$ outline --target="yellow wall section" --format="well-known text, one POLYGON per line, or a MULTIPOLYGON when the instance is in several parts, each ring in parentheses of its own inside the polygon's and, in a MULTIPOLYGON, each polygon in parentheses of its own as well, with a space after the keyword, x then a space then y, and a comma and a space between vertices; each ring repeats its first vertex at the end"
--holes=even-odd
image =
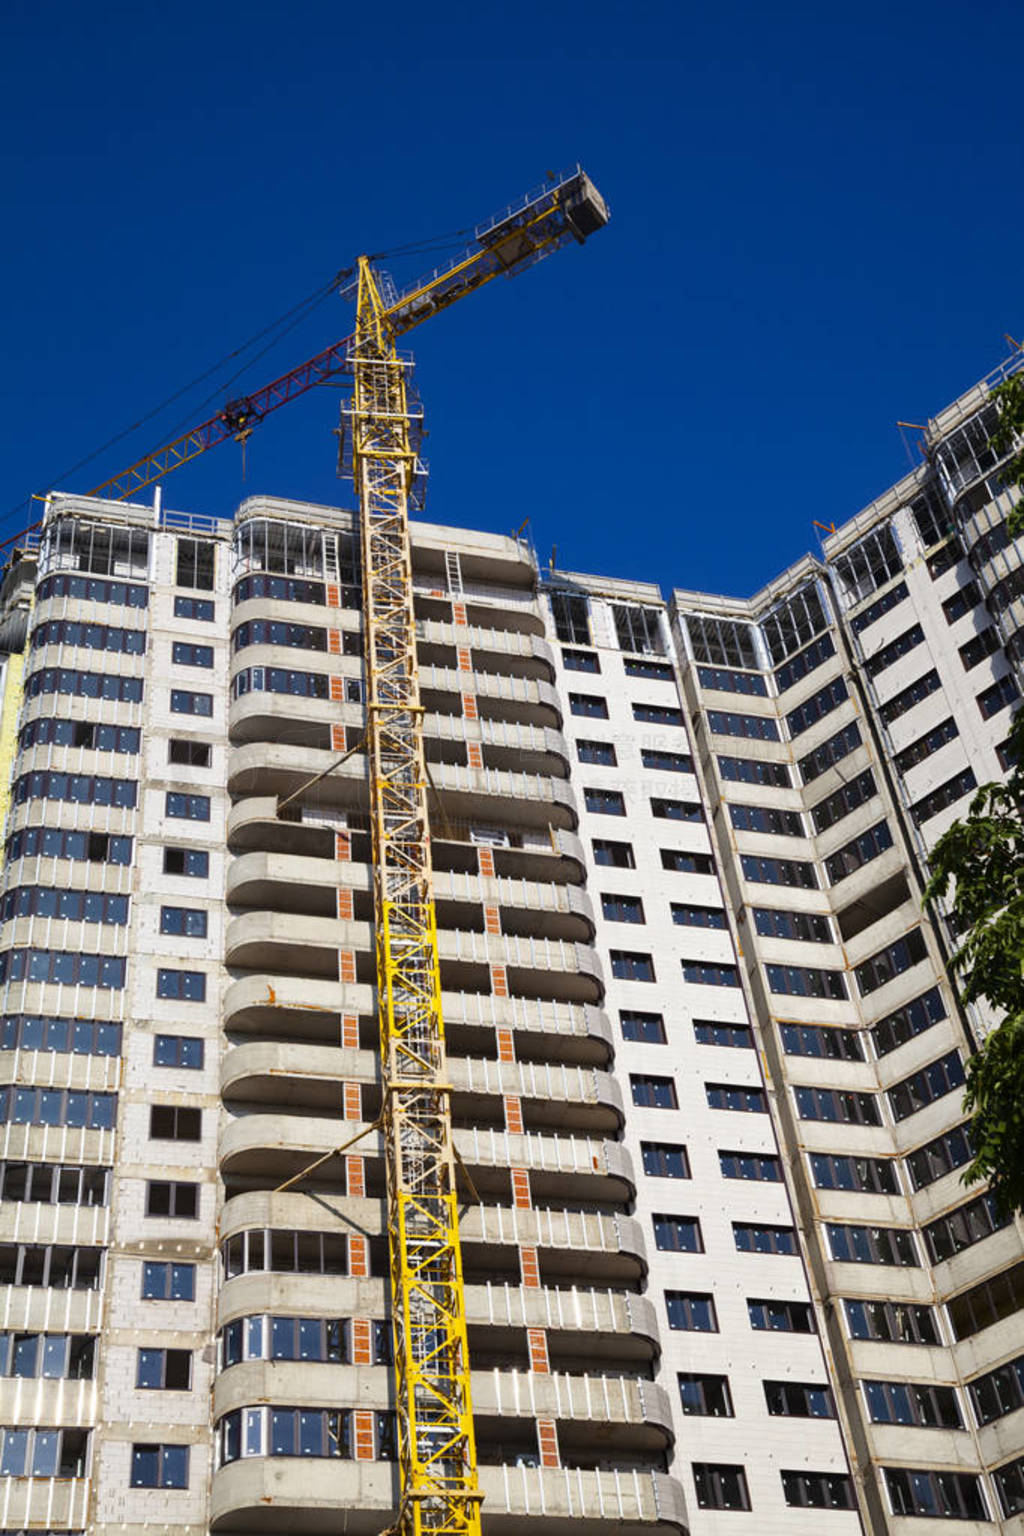
POLYGON ((25 663, 25 653, 14 653, 6 658, 0 707, 0 825, 6 822, 11 796, 11 781, 14 758, 16 750, 18 722, 23 693, 23 678, 25 663))

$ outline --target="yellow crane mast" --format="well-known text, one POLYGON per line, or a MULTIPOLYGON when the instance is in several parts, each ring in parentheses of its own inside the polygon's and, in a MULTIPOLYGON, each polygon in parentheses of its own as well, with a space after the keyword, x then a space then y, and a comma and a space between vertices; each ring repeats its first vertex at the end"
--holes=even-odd
POLYGON ((494 278, 523 270, 572 239, 580 243, 608 222, 608 207, 579 166, 476 229, 473 243, 460 256, 399 295, 364 256, 356 269, 356 332, 254 393, 228 402, 217 415, 148 455, 89 494, 122 501, 223 440, 245 441, 263 417, 317 384, 350 372, 355 386, 343 418, 343 457, 351 466, 361 518, 370 808, 373 841, 375 933, 389 1236, 400 1484, 396 1536, 480 1536, 481 1520, 473 1425, 452 1132, 430 856, 422 711, 417 673, 409 517, 421 473, 417 452, 420 416, 410 403, 410 362, 397 351, 396 338, 494 278))

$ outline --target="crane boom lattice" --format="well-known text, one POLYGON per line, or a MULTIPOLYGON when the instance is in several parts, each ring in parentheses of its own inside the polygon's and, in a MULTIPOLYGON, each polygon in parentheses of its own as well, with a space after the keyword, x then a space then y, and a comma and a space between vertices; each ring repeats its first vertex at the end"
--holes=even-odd
POLYGON ((383 1126, 387 1172, 397 1420, 403 1490, 395 1530, 402 1536, 479 1536, 480 1522, 451 1122, 431 871, 421 708, 416 661, 408 506, 417 473, 417 418, 410 409, 405 363, 398 355, 375 274, 365 258, 360 261, 356 334, 351 356, 355 387, 349 412, 354 476, 359 495, 363 554, 364 613, 368 682, 368 749, 373 842, 378 1002, 383 1085, 383 1126))

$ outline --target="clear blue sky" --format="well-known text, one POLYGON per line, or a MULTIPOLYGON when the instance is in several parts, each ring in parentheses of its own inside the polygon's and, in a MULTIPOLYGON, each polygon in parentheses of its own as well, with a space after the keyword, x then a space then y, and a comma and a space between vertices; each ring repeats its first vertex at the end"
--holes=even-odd
MULTIPOLYGON (((845 520, 908 468, 896 418, 922 421, 996 364, 1023 329, 1020 69, 1024 16, 1019 0, 842 5, 641 0, 523 0, 502 7, 251 0, 246 6, 8 0, 0 30, 4 239, 2 512, 14 507, 315 289, 357 253, 430 238, 478 221, 555 170, 581 159, 611 203, 614 222, 582 250, 572 247, 511 282, 491 286, 413 336, 429 430, 430 519, 507 531, 528 517, 542 559, 557 542, 559 565, 747 594, 814 543, 812 520, 845 520)), ((324 388, 276 414, 251 439, 244 482, 240 451, 230 443, 167 480, 166 504, 192 511, 229 512, 248 491, 350 503, 334 472, 338 392, 324 388)), ((213 408, 201 404, 214 379, 61 485, 83 491, 213 408)), ((332 298, 230 389, 252 388, 348 331, 349 312, 332 298)))

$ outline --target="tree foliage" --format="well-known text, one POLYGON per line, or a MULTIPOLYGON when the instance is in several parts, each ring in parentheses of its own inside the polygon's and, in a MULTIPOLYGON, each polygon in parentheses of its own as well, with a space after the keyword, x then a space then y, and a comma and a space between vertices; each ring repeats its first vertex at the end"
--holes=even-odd
MULTIPOLYGON (((966 819, 953 824, 939 840, 931 856, 932 873, 925 899, 951 895, 952 912, 961 943, 951 960, 965 1002, 985 1001, 1002 1020, 968 1064, 965 1107, 970 1115, 974 1157, 962 1176, 965 1185, 986 1179, 1003 1214, 1024 1210, 1024 712, 1022 708, 1014 719, 1008 744, 1012 766, 1005 782, 982 785, 975 794, 966 819)), ((1011 537, 1024 533, 1024 375, 1018 374, 993 391, 1001 415, 991 440, 1000 455, 1011 454, 1001 473, 1003 483, 1021 494, 1006 523, 1011 537)))

